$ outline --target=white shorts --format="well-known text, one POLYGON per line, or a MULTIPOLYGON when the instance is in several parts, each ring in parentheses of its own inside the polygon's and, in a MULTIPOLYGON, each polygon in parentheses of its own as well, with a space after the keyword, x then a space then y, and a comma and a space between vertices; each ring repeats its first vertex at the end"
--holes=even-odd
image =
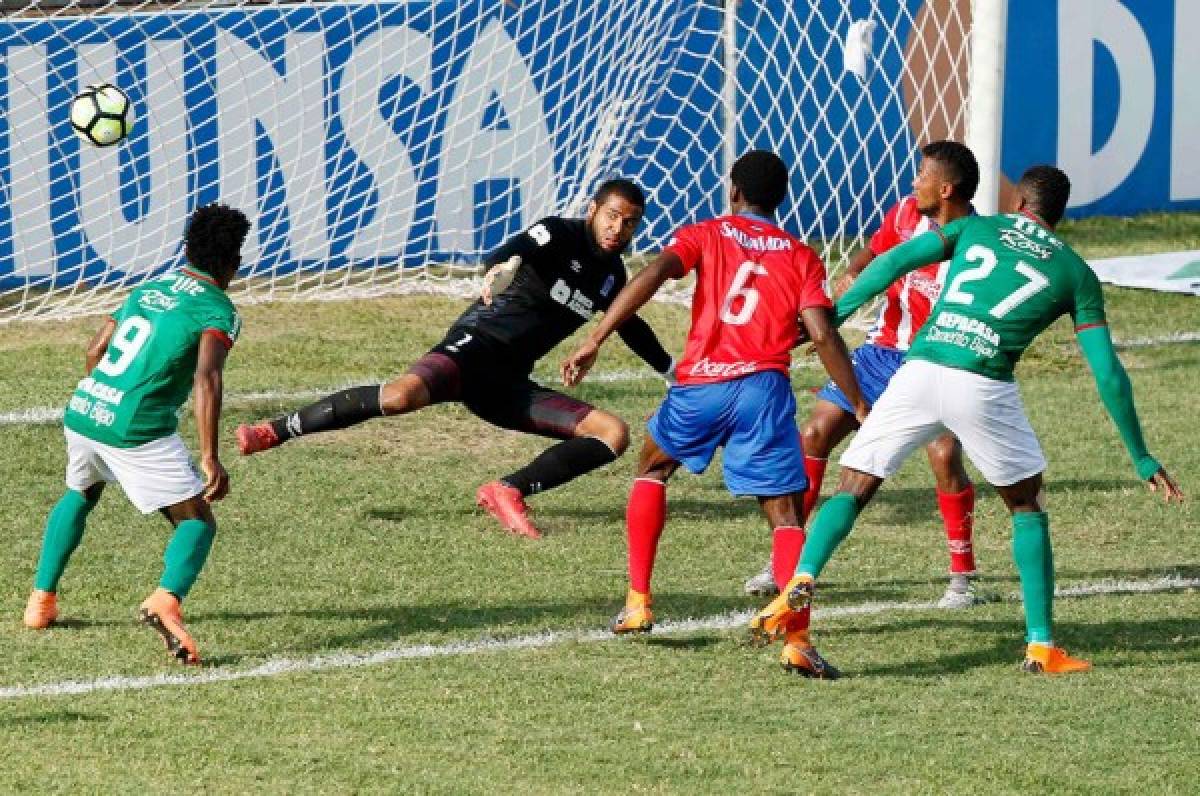
POLYGON ((1044 471, 1047 466, 1041 447, 1025 413, 1016 383, 994 380, 981 375, 920 360, 906 361, 897 371, 839 461, 842 466, 884 478, 892 476, 912 452, 948 430, 958 437, 968 457, 992 486, 1008 486, 1044 471))
POLYGON ((82 492, 100 481, 117 482, 137 509, 145 514, 185 501, 203 492, 204 485, 190 460, 189 453, 180 436, 176 434, 131 448, 116 448, 96 441, 64 428, 67 444, 66 486, 70 489, 82 492))

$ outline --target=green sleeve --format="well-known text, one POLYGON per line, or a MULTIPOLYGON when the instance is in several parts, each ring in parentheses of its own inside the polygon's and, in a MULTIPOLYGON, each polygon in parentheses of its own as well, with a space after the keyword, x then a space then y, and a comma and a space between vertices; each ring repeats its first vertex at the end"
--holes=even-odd
POLYGON ((952 224, 941 230, 932 230, 899 245, 874 259, 854 281, 852 286, 835 304, 835 325, 840 326, 861 306, 875 296, 884 291, 898 278, 920 267, 946 259, 953 246, 948 235, 956 225, 952 224))
POLYGON ((1134 403, 1131 383, 1125 370, 1117 357, 1107 325, 1099 325, 1077 330, 1077 338, 1094 377, 1104 406, 1116 425, 1140 480, 1148 480, 1160 469, 1160 465, 1148 452, 1134 403))
POLYGON ((1079 260, 1080 274, 1072 299, 1072 318, 1077 330, 1081 327, 1092 325, 1101 325, 1106 323, 1103 294, 1102 288, 1099 280, 1092 269, 1084 262, 1079 260))

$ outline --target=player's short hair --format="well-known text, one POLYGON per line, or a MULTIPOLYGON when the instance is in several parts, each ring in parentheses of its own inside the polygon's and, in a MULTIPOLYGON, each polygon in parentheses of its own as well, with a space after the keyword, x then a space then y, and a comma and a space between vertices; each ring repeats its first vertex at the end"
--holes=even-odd
POLYGON ((218 276, 225 270, 235 269, 240 262, 240 251, 250 228, 250 223, 245 215, 239 210, 220 203, 214 203, 198 208, 191 216, 185 234, 185 257, 190 265, 213 276, 218 276))
POLYGON ((1030 205, 1030 209, 1050 225, 1056 225, 1063 217, 1070 194, 1071 184, 1065 172, 1051 165, 1036 165, 1026 170, 1017 184, 1017 189, 1030 205))
POLYGON ((626 178, 613 178, 605 181, 597 188, 592 198, 597 206, 602 205, 611 196, 615 194, 630 203, 644 210, 646 203, 644 192, 634 181, 626 178))
POLYGON ((787 166, 779 156, 767 150, 753 150, 740 156, 731 168, 730 177, 748 203, 768 212, 773 212, 783 201, 788 192, 789 176, 787 166))
POLYGON ((953 186, 955 197, 969 202, 975 195, 980 179, 979 167, 973 152, 965 145, 953 140, 939 140, 926 145, 920 150, 923 156, 938 162, 948 180, 953 186))

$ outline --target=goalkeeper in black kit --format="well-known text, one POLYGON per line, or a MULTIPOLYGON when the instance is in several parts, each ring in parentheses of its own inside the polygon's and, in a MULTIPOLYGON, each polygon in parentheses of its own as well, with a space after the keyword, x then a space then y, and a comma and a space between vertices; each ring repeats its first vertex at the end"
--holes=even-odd
MULTIPOLYGON (((628 425, 617 416, 534 382, 529 376, 535 363, 597 313, 606 310, 627 281, 622 256, 643 216, 646 198, 632 180, 612 179, 599 186, 583 219, 546 217, 505 243, 485 261, 489 267, 482 294, 451 326, 443 340, 413 364, 406 373, 385 384, 348 388, 277 419, 237 427, 237 441, 242 454, 259 453, 304 435, 342 429, 376 417, 405 414, 439 403, 456 401, 492 425, 560 440, 524 467, 478 488, 475 500, 511 532, 537 539, 541 534, 531 520, 524 498, 560 485, 617 459, 629 445, 628 425)), ((657 372, 668 379, 674 363, 645 321, 634 315, 618 331, 625 343, 657 372)))

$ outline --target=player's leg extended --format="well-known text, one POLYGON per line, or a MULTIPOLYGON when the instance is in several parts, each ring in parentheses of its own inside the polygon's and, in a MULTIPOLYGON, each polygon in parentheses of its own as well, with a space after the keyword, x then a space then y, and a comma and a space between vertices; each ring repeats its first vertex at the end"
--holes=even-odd
POLYGON ((1013 555, 1020 576, 1027 633, 1027 653, 1022 667, 1026 672, 1056 674, 1086 671, 1091 667, 1086 661, 1072 658, 1061 648, 1054 645, 1052 629, 1053 594, 1055 586, 1052 548, 1050 539, 1048 515, 1044 509, 1044 496, 1042 492, 1042 475, 1038 474, 1008 486, 996 487, 1012 514, 1013 536, 1013 555))
POLYGON ((200 660, 196 643, 185 626, 181 610, 181 602, 188 595, 207 559, 216 533, 216 522, 209 506, 200 496, 163 508, 162 512, 174 527, 174 532, 164 552, 164 568, 158 589, 143 602, 139 610, 140 620, 156 630, 162 637, 169 653, 177 660, 186 664, 199 664, 200 660))
POLYGON ((666 482, 679 467, 679 462, 663 451, 653 439, 647 436, 639 458, 637 475, 630 491, 626 513, 627 546, 629 585, 624 607, 611 624, 611 631, 619 634, 649 631, 653 625, 652 602, 650 586, 658 545, 666 521, 666 482))
POLYGON ((948 433, 940 436, 925 448, 935 478, 937 498, 946 536, 950 559, 950 582, 938 605, 943 608, 963 608, 976 604, 976 596, 970 579, 976 572, 972 535, 975 491, 963 464, 962 446, 954 435, 948 433))
POLYGON ((478 416, 494 425, 562 440, 541 453, 524 467, 498 480, 483 485, 477 492, 476 501, 513 533, 539 539, 540 532, 529 518, 524 497, 554 488, 615 460, 628 446, 628 428, 622 420, 585 402, 527 381, 505 385, 495 385, 483 395, 471 394, 466 399, 467 407, 478 416))
MULTIPOLYGON (((802 529, 818 499, 826 468, 829 453, 858 426, 853 415, 829 400, 819 399, 800 433, 804 466, 808 487, 801 497, 798 526, 802 529)), ((796 561, 786 568, 786 577, 779 579, 780 570, 778 566, 777 545, 773 545, 772 558, 760 573, 747 580, 743 587, 747 594, 762 596, 774 596, 790 578, 796 561)), ((803 546, 803 533, 801 529, 799 545, 803 546)), ((798 557, 800 547, 795 548, 798 557)))
MULTIPOLYGON (((772 562, 775 576, 781 591, 794 571, 804 543, 804 531, 802 525, 803 493, 759 498, 759 503, 773 528, 772 562)), ((837 679, 840 675, 837 669, 824 660, 814 647, 809 637, 810 606, 806 606, 801 610, 793 612, 781 623, 785 641, 781 656, 781 663, 785 670, 818 679, 837 679)))
POLYGON ((44 629, 58 618, 57 601, 58 584, 72 554, 82 539, 88 515, 97 504, 104 487, 104 482, 98 482, 81 491, 69 488, 52 509, 48 517, 36 571, 33 591, 28 600, 24 615, 24 625, 34 629, 44 629))

